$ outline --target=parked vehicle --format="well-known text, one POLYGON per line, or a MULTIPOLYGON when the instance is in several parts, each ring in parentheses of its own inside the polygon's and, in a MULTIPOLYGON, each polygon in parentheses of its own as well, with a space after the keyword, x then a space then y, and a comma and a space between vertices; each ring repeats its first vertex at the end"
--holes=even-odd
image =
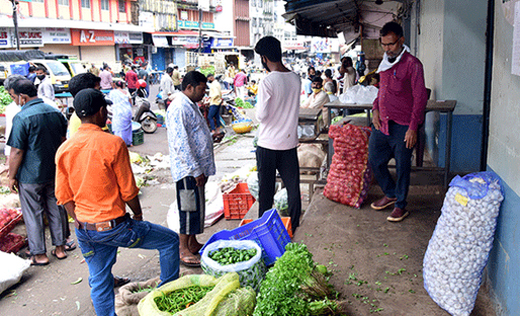
POLYGON ((71 78, 71 75, 65 66, 60 62, 56 60, 42 59, 29 60, 29 62, 39 67, 40 66, 44 67, 48 72, 50 77, 56 93, 67 92, 68 90, 68 85, 71 78))
POLYGON ((149 134, 154 133, 157 129, 157 116, 151 111, 150 104, 148 100, 148 94, 145 89, 146 82, 143 87, 142 85, 134 92, 133 96, 135 99, 135 104, 137 109, 134 114, 133 120, 141 124, 141 126, 144 132, 149 134))

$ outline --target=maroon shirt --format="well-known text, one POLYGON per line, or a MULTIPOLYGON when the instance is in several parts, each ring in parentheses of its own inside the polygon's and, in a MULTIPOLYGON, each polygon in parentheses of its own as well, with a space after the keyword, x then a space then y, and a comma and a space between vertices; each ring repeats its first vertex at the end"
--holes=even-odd
POLYGON ((380 86, 377 97, 373 104, 373 110, 379 110, 381 126, 381 130, 384 134, 389 135, 389 121, 393 121, 398 124, 409 126, 410 130, 417 131, 418 127, 424 120, 424 113, 427 102, 427 92, 425 87, 424 72, 422 64, 418 59, 407 52, 405 52, 398 63, 391 68, 380 73, 380 86))
POLYGON ((129 70, 126 74, 125 79, 127 83, 129 89, 137 89, 137 85, 138 77, 136 73, 132 70, 129 70))

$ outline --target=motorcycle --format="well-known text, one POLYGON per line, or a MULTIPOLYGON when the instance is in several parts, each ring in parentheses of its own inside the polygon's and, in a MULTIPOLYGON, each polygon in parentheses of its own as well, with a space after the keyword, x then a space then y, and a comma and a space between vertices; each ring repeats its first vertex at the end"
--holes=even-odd
POLYGON ((150 107, 150 103, 148 100, 148 94, 142 84, 138 86, 140 87, 134 92, 133 96, 135 99, 135 105, 137 109, 134 114, 133 119, 136 122, 140 123, 142 128, 144 132, 149 134, 154 133, 157 129, 157 116, 151 111, 150 107))

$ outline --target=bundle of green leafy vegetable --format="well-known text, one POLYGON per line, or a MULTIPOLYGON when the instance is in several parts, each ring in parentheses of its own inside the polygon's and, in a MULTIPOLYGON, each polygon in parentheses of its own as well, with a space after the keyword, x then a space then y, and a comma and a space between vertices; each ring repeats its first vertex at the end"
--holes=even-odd
POLYGON ((259 292, 257 296, 257 304, 252 316, 288 315, 296 315, 300 316, 309 315, 333 315, 340 312, 340 303, 329 298, 335 297, 335 292, 325 278, 324 273, 320 272, 312 258, 312 254, 308 250, 306 244, 290 243, 285 246, 286 251, 275 263, 273 267, 268 271, 265 278, 261 284, 259 292))
POLYGON ((0 86, 0 113, 4 113, 5 112, 5 108, 13 101, 8 92, 9 91, 6 91, 4 85, 0 86))

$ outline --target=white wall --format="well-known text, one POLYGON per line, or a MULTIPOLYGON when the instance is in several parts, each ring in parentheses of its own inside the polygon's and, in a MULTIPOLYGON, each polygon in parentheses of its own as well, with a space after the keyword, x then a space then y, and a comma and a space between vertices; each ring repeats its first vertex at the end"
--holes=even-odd
POLYGON ((223 10, 219 12, 214 13, 214 17, 215 29, 221 32, 229 32, 230 35, 234 36, 234 21, 235 23, 234 15, 233 0, 222 0, 221 3, 223 10))
POLYGON ((417 56, 423 64, 425 72, 425 77, 426 87, 432 90, 431 98, 436 99, 438 95, 442 95, 442 70, 443 52, 444 22, 444 0, 430 0, 426 1, 421 1, 420 26, 420 37, 417 56))
POLYGON ((491 103, 490 130, 488 158, 488 165, 502 177, 517 195, 520 195, 520 122, 520 76, 511 75, 513 30, 513 26, 505 20, 504 14, 499 5, 497 4, 495 24, 495 33, 493 65, 492 94, 491 103))

